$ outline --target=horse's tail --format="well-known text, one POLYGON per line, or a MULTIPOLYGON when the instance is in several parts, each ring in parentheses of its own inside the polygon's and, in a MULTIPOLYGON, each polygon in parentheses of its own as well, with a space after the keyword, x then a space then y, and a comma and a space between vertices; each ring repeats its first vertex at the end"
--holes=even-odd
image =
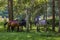
POLYGON ((4 25, 4 27, 5 29, 8 22, 5 22, 4 25))

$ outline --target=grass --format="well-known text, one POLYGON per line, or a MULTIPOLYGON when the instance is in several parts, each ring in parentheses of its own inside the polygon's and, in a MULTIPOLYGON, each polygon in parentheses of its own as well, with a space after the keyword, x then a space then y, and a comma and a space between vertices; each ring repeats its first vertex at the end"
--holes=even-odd
MULTIPOLYGON (((50 31, 46 32, 42 31, 43 29, 42 28, 44 27, 41 27, 41 32, 36 32, 36 30, 33 31, 32 29, 30 32, 8 32, 4 31, 4 29, 2 25, 3 25, 3 22, 1 26, 0 24, 0 40, 60 40, 60 34, 59 33, 50 31)), ((36 27, 33 27, 33 29, 36 29, 36 27)), ((59 28, 56 28, 56 32, 58 29, 59 28)), ((51 27, 50 26, 50 28, 51 28, 51 27)))
POLYGON ((41 32, 43 31, 39 32, 33 31, 33 30, 29 32, 7 32, 3 30, 5 29, 1 28, 0 29, 0 40, 60 40, 60 34, 55 32, 50 31, 46 32, 41 32))
POLYGON ((56 34, 57 33, 47 32, 49 33, 43 32, 0 32, 0 40, 60 40, 60 35, 56 34))

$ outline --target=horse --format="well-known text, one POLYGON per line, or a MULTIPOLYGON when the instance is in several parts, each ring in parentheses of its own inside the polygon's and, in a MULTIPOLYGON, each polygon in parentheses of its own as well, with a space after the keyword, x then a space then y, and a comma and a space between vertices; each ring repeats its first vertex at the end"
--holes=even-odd
POLYGON ((44 30, 45 29, 47 24, 48 24, 50 23, 45 20, 46 19, 37 18, 36 18, 34 22, 35 26, 37 26, 37 31, 41 30, 40 29, 40 26, 44 26, 44 30))
POLYGON ((13 20, 14 21, 9 21, 4 23, 4 26, 5 28, 8 23, 7 31, 10 31, 10 28, 13 32, 14 28, 18 28, 17 29, 18 32, 20 27, 20 31, 23 31, 23 26, 26 27, 26 22, 23 18, 21 21, 13 20))
POLYGON ((10 28, 13 32, 14 28, 17 28, 17 31, 19 31, 19 22, 15 20, 11 21, 9 21, 5 23, 4 22, 4 26, 5 28, 7 24, 8 25, 7 30, 8 31, 10 31, 10 28))

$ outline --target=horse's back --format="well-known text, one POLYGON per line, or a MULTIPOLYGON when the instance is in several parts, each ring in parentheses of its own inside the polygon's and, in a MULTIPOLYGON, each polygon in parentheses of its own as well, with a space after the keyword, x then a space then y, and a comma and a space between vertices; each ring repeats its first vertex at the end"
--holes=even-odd
POLYGON ((46 20, 38 20, 40 21, 35 21, 35 23, 37 23, 41 25, 46 25, 47 24, 46 20))
POLYGON ((9 21, 9 23, 11 26, 15 26, 19 25, 19 22, 15 20, 11 21, 9 21))
POLYGON ((46 25, 46 20, 41 20, 38 22, 42 25, 46 25))

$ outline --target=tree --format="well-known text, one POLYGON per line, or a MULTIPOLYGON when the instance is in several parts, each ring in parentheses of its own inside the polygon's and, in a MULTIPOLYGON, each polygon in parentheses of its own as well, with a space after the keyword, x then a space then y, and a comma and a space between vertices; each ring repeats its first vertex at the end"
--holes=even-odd
POLYGON ((59 11, 59 28, 58 32, 60 33, 60 0, 58 0, 59 9, 58 7, 59 11))
POLYGON ((8 0, 8 10, 9 16, 9 20, 13 20, 13 0, 8 0))
POLYGON ((46 20, 45 18, 46 22, 46 26, 45 24, 46 27, 44 27, 46 32, 48 30, 47 23, 47 2, 48 4, 47 0, 45 0, 45 7, 44 5, 45 9, 45 16, 46 20))
POLYGON ((52 8, 52 18, 53 16, 52 23, 52 31, 55 31, 55 0, 52 0, 52 5, 53 3, 52 8))

